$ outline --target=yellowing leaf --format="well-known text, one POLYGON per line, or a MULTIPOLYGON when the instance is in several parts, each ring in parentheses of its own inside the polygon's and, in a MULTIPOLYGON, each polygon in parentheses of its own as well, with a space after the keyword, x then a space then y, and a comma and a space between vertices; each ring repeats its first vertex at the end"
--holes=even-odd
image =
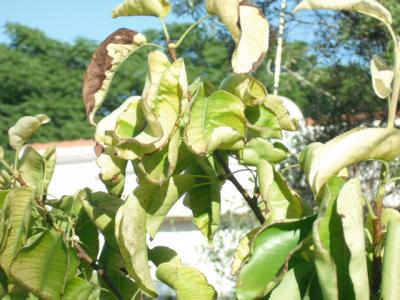
POLYGON ((43 114, 33 116, 26 116, 21 118, 17 121, 15 125, 8 130, 9 143, 12 148, 16 150, 21 148, 37 131, 41 126, 41 125, 46 124, 50 122, 50 118, 43 114))
POLYGON ((296 119, 291 119, 288 110, 283 103, 283 102, 280 96, 273 95, 269 95, 268 94, 266 102, 265 100, 265 106, 273 112, 277 118, 279 122, 280 126, 283 130, 292 131, 298 130, 297 129, 298 123, 296 119))
POLYGON ((157 247, 152 249, 150 253, 152 260, 157 266, 156 274, 158 279, 176 291, 177 299, 186 300, 213 300, 217 298, 217 294, 215 290, 207 281, 207 280, 203 274, 194 268, 189 266, 183 265, 176 252, 166 247, 157 247))
POLYGON ((225 91, 219 91, 214 93, 208 97, 205 97, 204 88, 201 88, 194 98, 190 108, 189 121, 185 129, 185 140, 186 144, 191 151, 199 155, 208 155, 217 149, 236 150, 243 148, 243 139, 245 135, 246 126, 246 122, 244 114, 244 104, 239 98, 225 91))
POLYGON ((219 18, 224 24, 227 28, 231 34, 235 42, 239 41, 241 34, 240 27, 238 26, 239 16, 239 4, 240 0, 223 0, 225 1, 217 0, 206 0, 206 7, 207 11, 210 15, 214 15, 219 17, 219 18))
POLYGON ((368 15, 377 19, 387 24, 392 24, 392 17, 389 11, 381 4, 375 0, 324 0, 304 0, 292 11, 295 13, 301 10, 308 9, 319 9, 340 10, 344 10, 356 12, 368 15))
POLYGON ((391 161, 400 155, 400 130, 396 129, 382 128, 356 128, 333 139, 325 144, 315 143, 308 146, 302 153, 300 157, 300 161, 315 195, 328 178, 336 174, 346 167, 359 162, 367 160, 376 160, 391 161))
POLYGON ((373 87, 375 92, 378 97, 383 99, 388 98, 392 91, 392 84, 394 77, 394 73, 392 69, 388 66, 386 64, 380 57, 374 56, 370 64, 372 79, 373 87))
POLYGON ((99 176, 102 181, 106 186, 107 190, 110 194, 115 196, 120 197, 124 189, 125 185, 125 176, 127 161, 119 158, 115 156, 106 154, 107 153, 102 153, 97 157, 96 162, 100 170, 99 176))
POLYGON ((259 8, 251 4, 243 3, 239 7, 239 17, 241 32, 240 39, 234 52, 232 58, 232 66, 235 73, 239 74, 253 72, 261 65, 268 50, 269 42, 269 24, 265 17, 259 8))
POLYGON ((124 2, 116 7, 115 8, 112 13, 112 17, 114 18, 122 16, 147 16, 166 17, 169 13, 171 9, 171 6, 167 0, 124 0, 124 2))
POLYGON ((268 93, 264 85, 254 77, 250 75, 244 74, 233 74, 224 79, 219 88, 221 90, 225 90, 240 98, 246 105, 255 106, 262 104, 266 99, 268 93))
POLYGON ((146 238, 146 213, 139 201, 132 193, 118 211, 115 220, 115 236, 117 240, 121 254, 125 262, 125 265, 129 275, 135 280, 141 290, 153 297, 157 297, 154 284, 151 277, 148 261, 148 256, 146 238))
POLYGON ((257 233, 260 229, 259 227, 252 230, 245 235, 239 240, 239 244, 235 251, 234 255, 234 259, 232 263, 231 270, 232 277, 233 276, 237 275, 237 274, 241 267, 249 256, 250 254, 250 248, 253 241, 257 233))
POLYGON ((86 109, 87 116, 90 123, 94 124, 94 116, 104 101, 113 79, 116 72, 122 63, 134 52, 146 43, 146 38, 141 34, 131 30, 125 29, 118 29, 102 42, 93 55, 92 60, 85 73, 83 85, 83 97, 86 109))

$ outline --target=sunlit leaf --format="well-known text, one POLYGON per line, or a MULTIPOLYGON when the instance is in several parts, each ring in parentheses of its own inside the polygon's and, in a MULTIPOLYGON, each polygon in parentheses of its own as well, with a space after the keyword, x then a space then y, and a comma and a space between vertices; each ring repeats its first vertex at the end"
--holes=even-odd
POLYGON ((392 17, 389 11, 381 4, 375 0, 332 0, 328 1, 322 0, 304 0, 292 11, 295 13, 301 10, 308 9, 319 9, 340 10, 344 10, 361 13, 375 18, 387 24, 392 24, 392 17))
POLYGON ((351 256, 349 263, 349 273, 353 286, 356 299, 370 299, 369 290, 370 292, 369 284, 367 263, 367 259, 365 251, 365 246, 364 219, 363 196, 360 183, 358 179, 352 179, 344 184, 339 194, 337 201, 337 212, 340 218, 343 228, 343 233, 346 244, 351 256))
POLYGON ((284 145, 277 145, 277 147, 268 141, 264 139, 260 138, 256 138, 250 140, 240 152, 240 157, 241 163, 249 165, 257 166, 260 162, 260 161, 265 160, 271 163, 277 163, 282 161, 287 158, 288 150, 284 149, 284 145))
POLYGON ((231 270, 232 277, 233 276, 237 275, 238 271, 239 271, 241 266, 245 263, 246 259, 249 257, 250 253, 250 248, 253 241, 257 233, 260 229, 259 227, 252 230, 242 237, 239 241, 238 247, 236 249, 234 255, 234 259, 232 263, 231 270))
POLYGON ((122 28, 117 30, 101 43, 93 55, 92 60, 85 73, 83 85, 83 95, 87 116, 90 123, 94 124, 94 116, 104 101, 115 73, 122 63, 134 52, 146 43, 146 38, 141 34, 132 30, 122 28))
POLYGON ((252 299, 264 296, 267 291, 269 285, 275 278, 291 254, 308 235, 311 231, 315 217, 310 217, 305 219, 293 222, 283 223, 277 223, 266 227, 258 232, 252 244, 250 260, 243 266, 240 272, 237 284, 237 297, 239 300, 252 299))
POLYGON ((100 289, 84 279, 79 277, 76 277, 69 280, 66 285, 63 297, 64 300, 94 300, 99 299, 100 289))
POLYGON ((170 5, 168 0, 124 0, 123 4, 119 4, 113 11, 112 16, 114 18, 124 16, 147 16, 166 17, 169 13, 171 9, 171 5, 170 5))
POLYGON ((176 202, 183 194, 191 189, 195 185, 195 181, 190 175, 177 175, 170 178, 168 181, 161 185, 149 184, 142 184, 137 188, 135 189, 134 194, 140 202, 141 205, 146 212, 146 224, 147 230, 153 239, 161 226, 169 211, 176 202))
POLYGON ((8 226, 4 242, 0 250, 0 263, 2 268, 6 274, 9 274, 10 267, 18 252, 24 245, 26 241, 30 223, 34 196, 34 191, 30 188, 14 188, 7 194, 8 204, 7 210, 8 218, 8 226))
POLYGON ((227 0, 223 1, 217 0, 206 0, 206 7, 207 11, 210 15, 214 15, 219 17, 219 18, 224 24, 230 32, 235 42, 239 42, 240 37, 241 33, 239 25, 239 6, 240 0, 227 0))
POLYGON ((114 196, 120 197, 124 189, 125 185, 125 176, 127 161, 112 155, 109 155, 105 153, 102 153, 97 157, 96 162, 100 169, 100 173, 99 176, 102 181, 105 185, 109 193, 114 196))
POLYGON ((261 160, 257 167, 257 171, 260 191, 262 198, 265 203, 267 212, 266 220, 266 224, 269 224, 277 222, 283 222, 289 219, 297 219, 303 217, 303 207, 299 195, 290 188, 285 180, 274 168, 267 160, 261 160))
POLYGON ((69 251, 64 243, 62 233, 54 230, 44 232, 32 245, 21 250, 11 267, 11 273, 17 282, 42 299, 47 299, 52 300, 61 299, 62 290, 64 286, 65 280, 67 280, 66 273, 73 273, 77 270, 69 270, 70 266, 69 261, 69 251))
POLYGON ((221 90, 225 90, 238 97, 243 101, 246 105, 255 106, 259 105, 265 102, 268 93, 264 85, 254 77, 250 75, 240 74, 233 74, 224 79, 219 88, 221 90))
POLYGON ((217 149, 236 150, 243 148, 243 139, 245 135, 245 127, 244 104, 239 98, 225 91, 220 91, 213 93, 210 97, 205 97, 204 88, 201 88, 193 100, 190 110, 190 114, 189 121, 185 129, 185 140, 186 144, 191 151, 199 155, 208 155, 217 149))
POLYGON ((15 124, 15 125, 8 130, 9 142, 10 145, 13 149, 17 150, 21 148, 38 130, 42 126, 40 125, 46 124, 50 122, 50 118, 43 114, 33 116, 26 116, 19 119, 15 124))
POLYGON ((176 291, 177 299, 188 300, 213 300, 217 298, 217 294, 215 290, 207 281, 207 280, 203 274, 194 268, 182 264, 181 260, 173 250, 165 247, 157 247, 152 249, 150 253, 152 260, 157 266, 156 274, 158 279, 176 291))
POLYGON ((282 131, 281 126, 279 120, 272 110, 268 109, 265 105, 261 104, 261 105, 254 107, 247 107, 245 113, 248 123, 247 125, 248 129, 248 133, 247 135, 251 138, 256 137, 260 137, 265 139, 274 138, 280 139, 282 136, 282 131))
POLYGON ((383 271, 382 276, 382 298, 386 300, 387 299, 396 299, 400 293, 400 221, 396 220, 389 223, 384 245, 383 271))
POLYGON ((400 155, 400 130, 396 129, 382 128, 357 128, 338 136, 325 144, 317 143, 310 144, 300 155, 300 161, 309 181, 314 193, 317 193, 326 180, 346 167, 359 162, 367 160, 376 160, 391 161, 400 155))
POLYGON ((269 42, 269 24, 262 11, 257 7, 247 2, 243 1, 239 7, 239 22, 241 30, 241 34, 240 39, 234 52, 232 58, 232 66, 235 73, 240 74, 252 72, 256 71, 260 65, 261 65, 268 50, 269 42))
POLYGON ((148 261, 148 256, 146 240, 146 213, 139 201, 132 193, 118 211, 115 220, 115 235, 127 270, 129 274, 135 281, 138 284, 139 288, 152 297, 157 297, 154 284, 151 277, 148 261))
POLYGON ((265 106, 273 112, 277 118, 279 122, 280 126, 283 130, 292 131, 298 130, 297 129, 298 125, 298 121, 295 119, 291 119, 288 110, 283 103, 283 102, 280 96, 273 95, 269 95, 268 94, 267 99, 265 102, 265 106))
POLYGON ((375 55, 371 61, 370 66, 372 78, 373 87, 375 92, 378 97, 383 99, 388 98, 392 91, 392 84, 394 77, 394 73, 392 69, 388 65, 387 67, 386 63, 379 57, 375 55))

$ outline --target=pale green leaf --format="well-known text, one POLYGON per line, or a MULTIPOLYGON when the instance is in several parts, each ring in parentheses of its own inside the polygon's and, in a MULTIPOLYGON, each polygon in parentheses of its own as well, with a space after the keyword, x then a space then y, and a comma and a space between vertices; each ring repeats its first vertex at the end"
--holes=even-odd
POLYGON ((115 235, 128 273, 145 293, 153 297, 157 297, 154 284, 151 277, 148 261, 148 256, 146 240, 146 213, 139 201, 132 193, 118 211, 115 220, 115 235))
POLYGON ((264 103, 268 94, 267 90, 263 84, 254 77, 250 75, 244 74, 233 74, 224 79, 219 88, 221 90, 225 90, 238 97, 247 105, 252 106, 256 106, 264 103))
POLYGON ((63 297, 62 299, 65 300, 95 300, 99 299, 100 289, 82 278, 78 277, 76 277, 69 280, 66 285, 63 297))
POLYGON ((383 22, 388 25, 392 23, 392 17, 389 11, 381 4, 375 0, 332 0, 328 1, 322 0, 304 0, 292 11, 295 13, 301 10, 308 9, 319 9, 340 10, 344 10, 348 11, 361 13, 375 18, 383 22))
POLYGON ((277 163, 282 161, 287 158, 288 150, 283 148, 281 145, 277 147, 268 141, 264 139, 260 138, 256 138, 250 140, 240 152, 240 159, 241 163, 248 165, 256 166, 261 162, 259 161, 265 160, 271 163, 277 163))
POLYGON ((146 228, 152 238, 154 238, 161 226, 169 211, 176 202, 183 194, 191 189, 195 185, 195 181, 190 175, 177 175, 172 177, 166 182, 161 185, 149 184, 142 184, 137 188, 135 189, 134 194, 139 201, 141 205, 146 212, 146 228))
POLYGON ((315 143, 310 145, 304 150, 300 156, 300 161, 309 181, 314 193, 317 193, 326 180, 330 177, 335 175, 343 169, 353 164, 367 160, 376 160, 391 161, 400 155, 400 130, 388 128, 356 128, 333 139, 325 144, 315 143))
POLYGON ((21 158, 18 163, 18 170, 23 181, 29 186, 35 189, 36 195, 41 196, 44 192, 45 163, 45 162, 41 155, 35 150, 31 146, 27 146, 21 158))
POLYGON ((392 222, 400 222, 400 213, 398 210, 390 208, 384 208, 382 211, 381 219, 381 223, 383 227, 383 230, 386 230, 389 223, 392 222))
POLYGON ((4 152, 5 154, 3 147, 0 146, 0 159, 3 159, 4 157, 4 152))
POLYGON ((239 40, 241 35, 241 31, 239 25, 239 6, 240 0, 227 0, 223 1, 217 0, 206 0, 206 7, 207 11, 210 15, 214 15, 218 17, 224 24, 232 35, 233 39, 236 43, 240 41, 239 40))
POLYGON ((168 0, 124 0, 123 4, 120 4, 113 10, 112 15, 113 18, 124 16, 152 16, 165 18, 168 15, 171 9, 171 6, 168 0))
POLYGON ((283 102, 280 96, 272 95, 268 95, 264 105, 274 113, 278 120, 281 128, 288 131, 293 131, 297 130, 298 125, 298 121, 295 119, 291 119, 288 110, 283 103, 283 102))
POLYGON ((158 152, 151 155, 145 156, 137 162, 134 162, 135 169, 137 174, 143 174, 147 180, 149 180, 151 183, 161 185, 167 181, 174 172, 177 163, 180 139, 179 131, 177 131, 172 137, 168 145, 158 152))
POLYGON ((346 244, 350 252, 351 257, 349 263, 349 272, 351 280, 353 284, 355 299, 360 300, 370 300, 369 290, 370 292, 368 273, 366 252, 365 247, 364 217, 363 200, 363 196, 360 183, 358 179, 352 179, 344 184, 339 194, 337 201, 337 212, 341 219, 344 237, 346 244))
POLYGON ((232 276, 238 275, 237 274, 241 267, 246 261, 250 254, 250 248, 253 241, 257 233, 260 229, 259 227, 252 230, 242 237, 239 241, 238 247, 235 249, 234 258, 233 263, 232 261, 231 272, 232 276))
POLYGON ((252 244, 250 260, 243 266, 240 272, 237 284, 237 298, 240 300, 249 300, 264 296, 267 291, 269 285, 275 278, 291 254, 311 232, 312 226, 315 216, 293 222, 283 223, 277 223, 266 227, 258 232, 252 244))
POLYGON ((7 196, 8 204, 7 210, 8 214, 8 220, 7 218, 8 225, 5 237, 5 242, 0 250, 0 263, 2 268, 6 274, 9 274, 10 266, 20 250, 24 245, 26 241, 30 223, 34 196, 34 191, 30 188, 15 188, 10 191, 7 196))
POLYGON ((400 294, 400 222, 397 220, 389 223, 384 245, 383 271, 382 276, 382 299, 387 300, 393 300, 397 299, 400 294))
POLYGON ((192 175, 196 180, 196 184, 186 195, 184 202, 185 205, 190 208, 193 214, 195 224, 198 228, 209 241, 211 241, 220 224, 221 206, 221 183, 219 180, 214 167, 215 166, 215 162, 212 157, 208 158, 201 158, 197 159, 197 164, 195 164, 186 170, 186 174, 192 175))
POLYGON ((100 170, 99 177, 106 187, 108 192, 112 195, 118 197, 122 195, 125 185, 125 175, 126 171, 127 161, 112 155, 109 155, 105 153, 102 153, 97 157, 96 162, 100 170))
POLYGON ((189 121, 185 129, 185 143, 191 151, 199 155, 208 155, 217 149, 232 150, 237 150, 242 148, 246 129, 245 125, 244 104, 239 98, 225 91, 219 91, 206 98, 202 87, 196 95, 190 108, 190 112, 189 121))
POLYGON ((274 168, 267 160, 261 160, 257 167, 257 171, 260 190, 262 198, 265 203, 267 212, 266 220, 266 224, 271 224, 277 222, 283 222, 289 219, 297 219, 303 217, 303 207, 299 195, 290 188, 285 180, 274 168))
POLYGON ((392 69, 378 56, 374 56, 370 63, 370 65, 373 87, 375 92, 378 97, 382 99, 388 98, 392 91, 392 84, 394 77, 394 73, 392 69))
POLYGON ((247 125, 248 129, 248 134, 249 138, 260 137, 265 139, 274 138, 278 139, 282 138, 282 131, 281 126, 279 120, 272 110, 268 109, 265 105, 261 104, 261 105, 254 107, 247 107, 245 112, 248 123, 247 125))
POLYGON ((28 289, 28 290, 42 299, 55 300, 60 299, 66 278, 66 273, 70 272, 68 258, 68 251, 64 243, 62 233, 52 230, 46 232, 31 245, 21 250, 11 267, 11 273, 18 283, 28 289))
POLYGON ((217 294, 215 290, 207 281, 207 280, 203 274, 194 268, 189 266, 183 265, 177 254, 171 249, 164 247, 157 247, 151 250, 151 256, 153 261, 157 266, 156 276, 161 281, 176 291, 177 299, 184 300, 213 300, 217 298, 217 294))
POLYGON ((8 130, 9 142, 10 146, 14 149, 17 150, 21 148, 38 130, 43 124, 47 124, 50 120, 48 116, 41 114, 42 115, 30 116, 26 116, 21 118, 17 121, 15 125, 8 130))
POLYGON ((247 2, 243 1, 239 7, 239 21, 241 32, 240 39, 234 52, 232 58, 232 66, 235 74, 240 74, 247 73, 256 71, 260 65, 261 65, 268 50, 269 42, 269 24, 262 11, 257 7, 247 2))
POLYGON ((93 55, 92 60, 87 69, 84 77, 83 88, 83 97, 86 109, 87 116, 90 123, 95 124, 94 117, 96 113, 104 101, 112 81, 117 70, 128 57, 146 43, 146 38, 140 33, 127 29, 122 28, 115 31, 100 44, 93 55))
POLYGON ((44 179, 43 183, 44 187, 43 191, 46 193, 49 185, 53 176, 56 165, 56 149, 54 146, 47 148, 42 157, 43 157, 44 162, 45 166, 44 171, 44 179))
POLYGON ((10 188, 11 188, 12 185, 10 173, 4 170, 0 170, 0 189, 2 190, 6 190, 10 188))

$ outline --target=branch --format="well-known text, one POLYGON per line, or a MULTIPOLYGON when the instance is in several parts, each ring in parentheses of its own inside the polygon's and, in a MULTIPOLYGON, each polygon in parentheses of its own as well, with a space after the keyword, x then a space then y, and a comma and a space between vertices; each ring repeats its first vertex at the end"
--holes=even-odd
POLYGON ((232 183, 241 194, 252 210, 259 222, 262 224, 265 222, 265 218, 257 204, 257 196, 251 197, 241 184, 239 182, 233 174, 230 169, 228 165, 224 160, 220 152, 217 151, 213 153, 215 157, 218 162, 224 170, 226 178, 230 181, 232 182, 232 183))

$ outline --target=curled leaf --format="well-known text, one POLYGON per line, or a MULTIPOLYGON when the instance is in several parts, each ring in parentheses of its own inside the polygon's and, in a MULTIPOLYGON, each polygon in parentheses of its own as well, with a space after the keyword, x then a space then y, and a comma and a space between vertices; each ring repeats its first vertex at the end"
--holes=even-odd
POLYGON ((8 132, 9 138, 9 143, 12 148, 16 150, 20 149, 37 131, 41 126, 41 125, 46 124, 50 122, 50 118, 43 114, 32 116, 26 116, 19 119, 14 126, 10 128, 8 132))
POLYGON ((100 178, 105 185, 108 192, 112 195, 119 197, 121 196, 125 186, 125 176, 127 161, 119 158, 115 156, 106 154, 107 153, 102 153, 97 157, 96 162, 100 170, 100 178))
POLYGON ((287 158, 288 150, 283 148, 280 143, 277 147, 268 141, 264 139, 260 138, 256 138, 250 140, 240 152, 240 159, 242 163, 250 165, 257 166, 261 160, 265 160, 271 163, 277 163, 287 158))
POLYGON ((268 93, 264 85, 254 77, 250 75, 240 74, 233 74, 224 79, 219 88, 221 90, 225 90, 240 98, 246 105, 255 106, 262 104, 266 99, 268 93))
POLYGON ((261 64, 268 50, 269 44, 269 23, 259 8, 246 2, 242 2, 239 7, 239 19, 241 31, 240 39, 234 52, 232 58, 232 66, 235 73, 240 74, 252 72, 256 71, 261 64))
POLYGON ((288 131, 293 131, 297 130, 298 125, 298 121, 295 119, 291 119, 288 110, 284 104, 280 96, 273 95, 269 95, 268 94, 266 102, 265 100, 265 106, 273 112, 278 120, 281 128, 288 131))
POLYGON ((336 174, 346 167, 359 162, 367 160, 376 160, 391 161, 400 155, 400 130, 387 128, 356 128, 333 139, 325 144, 317 143, 310 144, 300 155, 300 161, 303 168, 308 177, 308 180, 314 193, 317 193, 328 178, 336 174))
POLYGON ((191 151, 199 155, 207 155, 218 149, 233 150, 237 150, 243 147, 243 139, 245 135, 246 123, 244 113, 244 104, 239 98, 225 91, 218 91, 214 93, 209 97, 205 97, 204 88, 201 88, 196 95, 190 108, 189 121, 185 129, 185 140, 186 144, 191 151))
POLYGON ((330 1, 322 0, 304 0, 292 11, 295 13, 301 10, 308 9, 319 9, 340 10, 344 10, 361 13, 375 18, 387 24, 392 24, 392 17, 389 11, 381 4, 375 0, 328 0, 330 1))
POLYGON ((165 18, 168 15, 171 9, 171 6, 168 0, 124 0, 123 4, 120 4, 113 10, 112 15, 113 18, 124 16, 152 16, 165 18))
POLYGON ((107 39, 103 41, 92 56, 92 60, 85 73, 83 85, 83 97, 86 109, 87 116, 90 123, 94 125, 94 116, 104 101, 112 80, 117 70, 124 61, 135 51, 141 46, 146 43, 146 38, 141 34, 132 30, 121 28, 112 33, 107 39))
POLYGON ((388 97, 392 91, 392 84, 394 77, 394 73, 392 69, 378 56, 374 56, 370 64, 372 79, 373 87, 376 94, 379 98, 384 99, 388 97))

